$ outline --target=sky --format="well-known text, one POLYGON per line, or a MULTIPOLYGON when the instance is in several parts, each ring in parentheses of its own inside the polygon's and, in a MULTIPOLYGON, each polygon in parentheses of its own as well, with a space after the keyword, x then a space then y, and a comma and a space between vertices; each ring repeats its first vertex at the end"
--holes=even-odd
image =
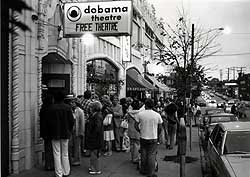
POLYGON ((162 17, 166 23, 170 24, 176 21, 178 9, 184 8, 191 20, 194 25, 201 25, 205 29, 211 29, 223 27, 225 29, 230 29, 224 31, 222 35, 217 39, 220 44, 221 51, 215 55, 219 56, 212 56, 203 59, 200 63, 207 68, 212 68, 205 73, 208 78, 209 76, 221 79, 220 73, 222 72, 222 79, 224 80, 228 78, 228 68, 232 68, 229 71, 229 79, 237 78, 237 70, 240 70, 240 67, 247 67, 241 69, 246 73, 250 73, 250 4, 250 0, 148 0, 149 3, 154 5, 156 11, 156 15, 158 18, 162 17), (235 76, 232 67, 239 67, 235 69, 235 76))

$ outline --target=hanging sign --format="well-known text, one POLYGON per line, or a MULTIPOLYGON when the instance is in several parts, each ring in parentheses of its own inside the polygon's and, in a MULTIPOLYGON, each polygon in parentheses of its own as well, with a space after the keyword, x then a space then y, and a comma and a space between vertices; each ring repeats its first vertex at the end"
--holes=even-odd
POLYGON ((122 44, 122 48, 121 52, 122 56, 122 61, 125 62, 131 62, 131 37, 129 36, 122 36, 121 38, 122 44))
POLYGON ((98 36, 104 36, 127 35, 131 35, 132 11, 132 1, 109 1, 105 2, 90 2, 68 3, 64 4, 64 37, 79 37, 86 33, 91 33, 98 36))

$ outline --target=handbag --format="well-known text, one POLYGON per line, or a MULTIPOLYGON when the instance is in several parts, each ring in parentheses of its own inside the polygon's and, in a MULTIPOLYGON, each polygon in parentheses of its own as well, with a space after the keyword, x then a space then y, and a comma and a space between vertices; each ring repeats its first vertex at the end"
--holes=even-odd
POLYGON ((103 121, 103 125, 105 125, 106 126, 111 124, 113 115, 111 114, 107 114, 104 119, 103 121))
POLYGON ((123 128, 127 129, 128 127, 128 121, 125 119, 121 121, 120 127, 123 128))

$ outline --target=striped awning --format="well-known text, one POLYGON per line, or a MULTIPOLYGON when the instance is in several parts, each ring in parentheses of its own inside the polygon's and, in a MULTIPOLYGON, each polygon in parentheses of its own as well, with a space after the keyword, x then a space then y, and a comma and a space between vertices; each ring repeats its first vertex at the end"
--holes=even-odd
POLYGON ((157 90, 157 88, 155 87, 145 79, 144 79, 142 75, 134 69, 129 69, 127 72, 126 78, 127 90, 143 91, 144 90, 157 90))

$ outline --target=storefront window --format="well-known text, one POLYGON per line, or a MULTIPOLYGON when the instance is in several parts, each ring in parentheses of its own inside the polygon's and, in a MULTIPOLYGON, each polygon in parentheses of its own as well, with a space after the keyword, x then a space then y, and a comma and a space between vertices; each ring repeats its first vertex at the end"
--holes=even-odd
POLYGON ((118 93, 118 69, 117 69, 110 63, 105 60, 99 59, 97 60, 93 60, 88 62, 87 65, 87 86, 89 90, 91 90, 100 96, 101 95, 107 94, 108 95, 117 95, 118 93))

